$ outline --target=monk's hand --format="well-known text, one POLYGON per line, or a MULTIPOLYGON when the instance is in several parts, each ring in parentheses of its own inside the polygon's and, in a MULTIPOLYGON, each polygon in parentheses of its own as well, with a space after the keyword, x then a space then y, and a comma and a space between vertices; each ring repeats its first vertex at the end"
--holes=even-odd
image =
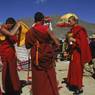
POLYGON ((72 37, 71 38, 70 36, 69 41, 76 42, 76 39, 72 37))
POLYGON ((21 26, 20 22, 17 22, 16 26, 19 28, 21 26))

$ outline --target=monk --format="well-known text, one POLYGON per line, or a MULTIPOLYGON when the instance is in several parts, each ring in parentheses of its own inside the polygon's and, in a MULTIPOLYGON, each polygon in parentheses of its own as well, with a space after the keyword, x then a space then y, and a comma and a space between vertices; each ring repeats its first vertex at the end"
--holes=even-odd
POLYGON ((17 39, 16 35, 15 35, 19 29, 20 25, 16 23, 17 22, 13 19, 15 18, 11 18, 11 17, 7 19, 5 24, 1 26, 0 33, 1 33, 0 46, 0 52, 1 60, 3 65, 2 76, 3 88, 5 92, 5 94, 3 95, 20 95, 21 89, 20 81, 18 76, 17 69, 17 58, 16 56, 14 44, 16 43, 17 39), (16 28, 15 26, 16 24, 16 28))
POLYGON ((83 70, 85 63, 90 62, 92 58, 91 57, 91 53, 88 42, 88 36, 86 31, 85 28, 79 25, 78 24, 78 19, 74 16, 70 16, 72 17, 69 17, 68 21, 69 25, 71 28, 70 33, 71 31, 72 35, 73 36, 69 37, 69 42, 72 42, 70 50, 71 54, 71 60, 69 66, 67 81, 68 87, 74 87, 76 89, 74 93, 74 95, 76 95, 82 93, 83 93, 83 87, 82 89, 83 85, 83 70))
POLYGON ((53 59, 52 52, 53 51, 51 41, 52 39, 56 45, 59 46, 59 41, 58 41, 56 36, 52 33, 52 31, 49 32, 49 30, 48 26, 44 25, 44 16, 41 12, 37 12, 34 17, 35 20, 35 24, 33 24, 32 28, 27 32, 26 37, 25 44, 26 42, 26 47, 27 49, 31 48, 31 53, 32 69, 32 89, 33 95, 59 95, 58 92, 57 83, 55 69, 53 64, 55 63, 55 60, 53 59), (46 58, 44 54, 45 50, 50 52, 50 53, 48 57, 47 56, 46 58), (46 60, 41 60, 41 56, 44 56, 46 59, 46 60), (42 53, 39 54, 39 52, 40 52, 42 47, 44 47, 42 53), (38 52, 38 56, 36 55, 37 51, 37 49, 39 50, 38 52), (35 59, 38 57, 39 60, 35 59), (49 61, 46 61, 47 59, 49 61), (41 64, 42 62, 43 64, 43 65, 41 64), (48 64, 49 64, 50 64, 49 67, 48 64), (47 63, 47 66, 44 65, 46 65, 47 63))

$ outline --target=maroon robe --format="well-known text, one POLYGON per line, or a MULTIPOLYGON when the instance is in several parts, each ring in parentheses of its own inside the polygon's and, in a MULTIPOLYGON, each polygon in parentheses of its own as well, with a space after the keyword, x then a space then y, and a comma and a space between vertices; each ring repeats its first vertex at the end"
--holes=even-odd
POLYGON ((3 65, 2 76, 3 88, 5 91, 7 93, 11 95, 17 95, 14 93, 17 93, 20 89, 20 83, 17 71, 17 59, 15 51, 14 44, 16 42, 16 38, 17 37, 13 36, 9 38, 11 39, 9 40, 5 39, 7 40, 4 41, 0 43, 0 52, 1 60, 3 65))
POLYGON ((2 95, 1 88, 0 89, 0 95, 2 95))
MULTIPOLYGON (((58 92, 57 83, 55 69, 54 67, 47 69, 47 71, 43 70, 37 69, 33 64, 35 64, 35 60, 33 60, 33 57, 32 60, 32 89, 33 95, 59 95, 58 92)), ((35 47, 35 38, 34 38, 32 29, 32 27, 28 33, 27 31, 25 43, 26 43, 26 48, 31 48, 31 54, 33 54, 35 55, 35 52, 33 50, 35 47)), ((48 40, 48 36, 47 29, 48 31, 48 26, 44 26, 40 24, 36 24, 33 28, 38 31, 39 31, 39 32, 42 36, 43 40, 44 39, 42 43, 46 44, 45 41, 45 40, 48 41, 47 38, 48 40)), ((31 57, 34 56, 32 55, 31 55, 31 57)))
POLYGON ((91 58, 91 54, 89 46, 88 39, 87 39, 88 37, 85 29, 82 27, 78 25, 76 26, 74 26, 71 30, 72 34, 73 32, 73 36, 76 40, 76 42, 72 45, 71 52, 71 59, 69 67, 68 75, 68 79, 67 81, 69 85, 74 86, 80 89, 81 88, 83 84, 82 85, 83 73, 83 69, 84 65, 86 62, 90 62, 91 58))

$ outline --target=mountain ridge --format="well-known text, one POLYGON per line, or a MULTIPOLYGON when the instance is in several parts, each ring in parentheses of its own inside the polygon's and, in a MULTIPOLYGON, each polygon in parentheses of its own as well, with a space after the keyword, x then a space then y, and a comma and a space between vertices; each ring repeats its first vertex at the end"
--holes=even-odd
MULTIPOLYGON (((61 28, 56 26, 56 25, 59 20, 60 16, 51 16, 52 18, 52 22, 53 30, 58 37, 60 38, 64 38, 67 31, 68 33, 69 29, 67 28, 61 28)), ((95 34, 95 24, 94 23, 90 23, 79 19, 79 24, 81 25, 86 29, 89 36, 93 34, 94 32, 95 34)), ((33 18, 31 17, 27 17, 29 18, 25 18, 19 19, 24 22, 30 27, 32 26, 33 22, 33 18)))

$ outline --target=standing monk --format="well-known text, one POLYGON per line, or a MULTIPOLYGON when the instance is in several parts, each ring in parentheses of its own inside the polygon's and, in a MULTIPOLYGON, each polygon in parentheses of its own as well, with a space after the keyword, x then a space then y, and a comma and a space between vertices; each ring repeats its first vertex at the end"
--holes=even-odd
POLYGON ((1 60, 3 65, 2 76, 3 88, 5 92, 5 94, 3 95, 20 95, 21 88, 19 79, 17 71, 17 58, 16 56, 14 44, 16 43, 17 39, 16 40, 16 35, 15 35, 16 33, 19 29, 20 25, 17 23, 16 25, 16 21, 12 18, 11 17, 7 19, 5 24, 1 26, 0 33, 0 52, 1 60), (15 24, 16 26, 14 29, 15 24))
POLYGON ((68 86, 73 87, 77 88, 76 89, 74 93, 74 95, 76 95, 83 92, 82 85, 83 87, 83 70, 85 63, 90 62, 91 58, 91 54, 88 42, 88 36, 86 31, 82 26, 78 25, 78 20, 75 16, 71 16, 70 18, 69 16, 68 22, 71 28, 70 33, 71 31, 72 35, 73 36, 69 37, 69 41, 73 43, 72 44, 70 49, 71 55, 71 59, 69 67, 68 76, 67 80, 68 86))
POLYGON ((35 15, 34 20, 35 18, 35 23, 29 31, 27 32, 26 37, 26 47, 27 49, 31 48, 31 53, 32 69, 32 89, 33 95, 59 95, 58 92, 56 77, 56 75, 54 65, 55 60, 54 59, 53 50, 52 46, 51 41, 55 41, 53 42, 57 45, 55 46, 59 46, 59 42, 56 37, 52 32, 49 32, 49 30, 48 26, 44 25, 44 16, 41 12, 37 12, 35 15), (47 53, 47 54, 44 53, 48 52, 47 53))

